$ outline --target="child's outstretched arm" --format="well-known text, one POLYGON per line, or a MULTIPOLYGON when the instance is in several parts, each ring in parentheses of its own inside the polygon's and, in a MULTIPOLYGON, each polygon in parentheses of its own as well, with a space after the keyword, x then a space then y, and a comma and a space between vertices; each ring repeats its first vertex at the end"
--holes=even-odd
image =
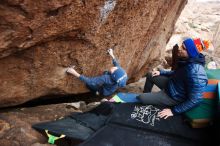
POLYGON ((71 66, 73 67, 68 67, 66 71, 68 73, 74 75, 74 76, 79 78, 80 76, 80 74, 73 68, 76 66, 71 66))
POLYGON ((108 50, 108 54, 112 57, 113 61, 113 65, 117 67, 120 67, 120 65, 116 59, 113 53, 113 49, 111 48, 109 49, 108 50))
POLYGON ((66 71, 68 73, 75 76, 75 77, 79 78, 79 79, 87 84, 95 84, 100 86, 104 84, 105 83, 109 83, 111 81, 108 76, 104 75, 95 77, 87 77, 78 73, 74 68, 76 66, 71 66, 73 67, 68 67, 66 71))
POLYGON ((113 58, 111 59, 115 59, 115 57, 113 53, 113 49, 111 48, 110 48, 106 51, 108 51, 108 54, 113 58))

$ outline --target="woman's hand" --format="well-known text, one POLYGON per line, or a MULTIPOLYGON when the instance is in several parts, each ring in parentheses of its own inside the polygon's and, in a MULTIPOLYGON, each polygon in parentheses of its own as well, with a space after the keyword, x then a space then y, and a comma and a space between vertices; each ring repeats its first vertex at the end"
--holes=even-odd
POLYGON ((161 75, 160 74, 160 72, 158 71, 153 71, 152 73, 152 77, 157 76, 161 75))
POLYGON ((167 119, 168 117, 173 116, 173 114, 171 110, 172 109, 166 108, 168 109, 163 109, 162 111, 158 113, 158 116, 161 118, 167 119))

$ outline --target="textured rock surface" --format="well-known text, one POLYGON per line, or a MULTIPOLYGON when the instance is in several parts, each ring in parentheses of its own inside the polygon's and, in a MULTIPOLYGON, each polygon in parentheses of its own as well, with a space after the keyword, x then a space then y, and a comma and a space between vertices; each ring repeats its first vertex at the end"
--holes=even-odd
POLYGON ((129 83, 138 80, 148 69, 157 64, 164 55, 165 45, 169 39, 173 30, 174 25, 187 0, 137 0, 133 1, 127 0, 95 0, 91 1, 79 0, 37 0, 0 0, 0 79, 1 83, 0 90, 0 107, 17 105, 38 97, 49 95, 74 94, 86 92, 88 91, 78 79, 65 75, 65 68, 70 65, 76 65, 79 72, 89 76, 100 75, 102 71, 108 69, 111 65, 111 59, 105 54, 108 47, 114 47, 115 54, 129 75, 129 83))

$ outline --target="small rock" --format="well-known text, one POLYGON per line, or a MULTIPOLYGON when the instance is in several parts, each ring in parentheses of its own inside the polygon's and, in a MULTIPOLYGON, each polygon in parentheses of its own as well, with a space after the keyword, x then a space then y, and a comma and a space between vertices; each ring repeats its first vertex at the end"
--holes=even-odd
POLYGON ((89 103, 86 107, 87 108, 83 109, 83 112, 89 111, 98 106, 101 102, 91 102, 93 103, 89 103))
POLYGON ((80 102, 68 103, 67 102, 66 107, 69 108, 79 109, 80 110, 85 108, 86 107, 86 103, 83 101, 78 101, 80 102))
POLYGON ((4 135, 5 131, 9 130, 10 128, 10 124, 5 121, 0 119, 0 137, 2 137, 4 135))

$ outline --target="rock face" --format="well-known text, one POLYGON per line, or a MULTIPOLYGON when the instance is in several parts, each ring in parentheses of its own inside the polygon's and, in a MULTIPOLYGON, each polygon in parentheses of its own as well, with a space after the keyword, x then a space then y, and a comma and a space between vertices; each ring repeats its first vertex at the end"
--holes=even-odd
POLYGON ((0 0, 0 79, 1 83, 0 90, 0 107, 10 106, 20 104, 39 97, 49 95, 74 94, 83 93, 88 91, 82 82, 77 79, 65 74, 66 67, 70 65, 76 65, 79 72, 89 76, 95 76, 100 74, 111 66, 111 59, 107 56, 106 51, 108 47, 113 47, 115 54, 123 68, 127 71, 129 78, 129 82, 137 81, 149 68, 156 65, 164 55, 165 45, 169 39, 173 31, 174 25, 187 0, 136 0, 132 1, 128 0, 95 0, 91 1, 79 0, 37 0, 0 0))

